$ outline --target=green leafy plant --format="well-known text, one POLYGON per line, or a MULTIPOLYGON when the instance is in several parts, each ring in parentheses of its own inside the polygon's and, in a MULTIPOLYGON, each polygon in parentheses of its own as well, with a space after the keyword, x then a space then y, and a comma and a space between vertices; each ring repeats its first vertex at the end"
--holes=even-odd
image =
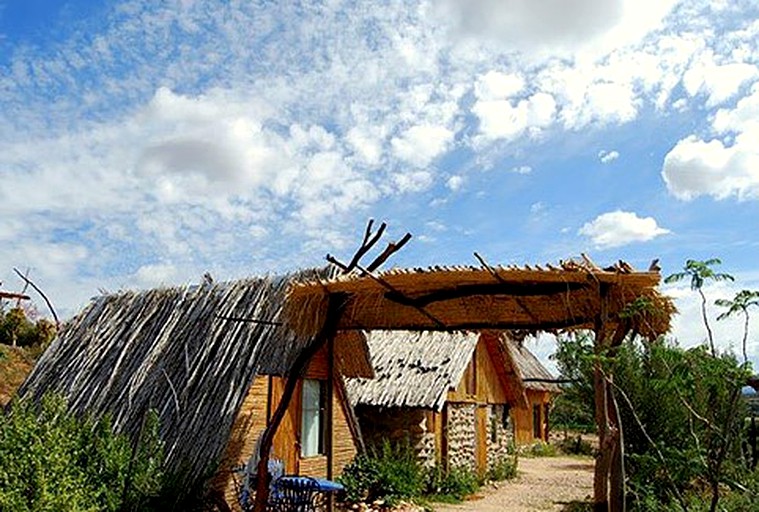
POLYGON ((672 274, 665 278, 665 283, 672 283, 681 281, 686 279, 690 279, 690 285, 691 289, 698 292, 701 298, 701 306, 702 316, 707 333, 711 354, 716 357, 716 351, 712 331, 708 321, 706 306, 707 302, 706 297, 703 291, 703 286, 707 280, 718 281, 734 281, 734 277, 729 274, 716 272, 712 267, 722 263, 720 259, 716 258, 712 258, 704 261, 688 259, 683 267, 683 271, 672 274))
POLYGON ((465 497, 474 493, 479 487, 479 480, 476 474, 471 470, 467 468, 457 467, 452 467, 447 471, 440 466, 435 466, 427 471, 427 499, 434 501, 453 503, 462 501, 465 497))
POLYGON ((145 435, 134 448, 126 437, 114 434, 108 419, 78 418, 67 412, 66 401, 59 396, 46 394, 39 405, 26 401, 15 401, 7 412, 0 417, 0 509, 23 512, 144 510, 161 490, 163 476, 161 447, 157 434, 157 416, 151 412, 146 419, 145 435))
POLYGON ((486 479, 493 481, 500 481, 512 479, 517 476, 518 468, 518 455, 515 453, 501 458, 491 465, 486 474, 486 479))
POLYGON ((749 308, 754 307, 759 307, 759 291, 745 290, 740 290, 732 300, 726 299, 719 299, 715 300, 715 304, 727 309, 717 317, 718 321, 731 317, 734 314, 742 314, 744 318, 744 328, 742 342, 742 348, 744 363, 748 362, 747 352, 746 348, 749 330, 749 308))
POLYGON ((415 452, 408 442, 400 443, 393 445, 388 440, 384 440, 380 446, 372 449, 367 453, 357 456, 355 460, 345 468, 339 480, 346 487, 346 499, 353 502, 383 500, 390 505, 404 499, 410 499, 422 495, 424 480, 424 472, 417 459, 415 452))

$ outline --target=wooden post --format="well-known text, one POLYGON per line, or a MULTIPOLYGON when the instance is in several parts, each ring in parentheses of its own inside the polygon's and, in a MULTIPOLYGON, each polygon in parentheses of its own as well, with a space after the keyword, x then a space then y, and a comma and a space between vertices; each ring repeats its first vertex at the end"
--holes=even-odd
MULTIPOLYGON (((624 438, 621 418, 613 387, 611 380, 607 381, 607 389, 608 403, 610 410, 609 416, 613 425, 614 437, 613 453, 610 463, 610 479, 609 498, 610 510, 617 512, 626 512, 625 496, 626 492, 624 461, 624 438)), ((614 378, 611 375, 609 379, 614 378)))
POLYGON ((608 287, 599 285, 599 298, 600 310, 595 319, 594 332, 594 351, 596 358, 594 365, 594 390, 595 418, 598 432, 599 444, 599 453, 597 457, 594 472, 594 489, 593 512, 609 512, 609 469, 611 464, 612 444, 608 413, 608 391, 600 358, 605 354, 607 335, 606 325, 608 313, 606 299, 608 292, 608 287))
POLYGON ((321 330, 314 338, 312 342, 301 351, 290 369, 280 401, 268 425, 262 435, 260 447, 260 457, 257 468, 256 492, 254 506, 254 512, 265 512, 269 494, 268 471, 268 462, 274 437, 291 401, 299 379, 302 377, 312 357, 327 343, 330 338, 334 338, 340 318, 345 307, 347 298, 345 294, 331 294, 328 299, 328 307, 325 322, 321 330))
MULTIPOLYGON (((327 359, 328 373, 327 388, 326 392, 327 398, 325 406, 326 425, 325 448, 327 459, 327 479, 332 481, 334 474, 333 423, 333 403, 335 370, 334 365, 334 336, 330 336, 327 342, 327 359)), ((334 511, 334 493, 328 493, 327 498, 327 506, 329 512, 334 511)))

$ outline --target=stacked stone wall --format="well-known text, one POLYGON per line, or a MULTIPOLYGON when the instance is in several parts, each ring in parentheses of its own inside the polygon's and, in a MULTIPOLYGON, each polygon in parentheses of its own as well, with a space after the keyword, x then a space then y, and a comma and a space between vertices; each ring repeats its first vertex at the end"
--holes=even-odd
POLYGON ((509 416, 504 404, 489 406, 488 429, 488 454, 487 461, 489 469, 494 466, 508 455, 514 444, 514 433, 513 422, 509 416), (506 413, 507 422, 505 426, 503 419, 506 413))
POLYGON ((404 443, 409 443, 417 455, 421 464, 425 466, 431 466, 435 464, 435 437, 434 432, 430 432, 426 419, 426 411, 422 409, 406 408, 387 408, 364 406, 358 406, 356 411, 365 442, 368 447, 381 447, 382 443, 387 439, 394 447, 404 443))
POLYGON ((476 404, 466 403, 447 403, 448 423, 447 439, 448 443, 448 463, 451 468, 455 467, 476 470, 476 437, 475 433, 476 425, 476 404))

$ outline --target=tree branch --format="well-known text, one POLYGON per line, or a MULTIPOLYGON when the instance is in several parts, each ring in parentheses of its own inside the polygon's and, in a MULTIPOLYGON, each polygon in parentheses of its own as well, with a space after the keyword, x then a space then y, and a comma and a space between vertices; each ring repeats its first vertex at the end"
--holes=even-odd
POLYGON ((56 328, 60 328, 60 322, 58 317, 50 301, 41 289, 37 286, 27 277, 23 274, 17 269, 13 268, 14 272, 26 283, 32 287, 43 299, 47 305, 54 319, 56 324, 56 328))

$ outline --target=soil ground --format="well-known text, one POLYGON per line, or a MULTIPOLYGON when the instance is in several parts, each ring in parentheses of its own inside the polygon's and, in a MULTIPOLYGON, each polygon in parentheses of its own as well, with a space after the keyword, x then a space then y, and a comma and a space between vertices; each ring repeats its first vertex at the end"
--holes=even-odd
POLYGON ((517 478, 490 486, 483 487, 478 493, 462 503, 453 505, 443 504, 432 504, 436 512, 490 512, 503 511, 526 512, 549 511, 567 511, 578 510, 578 505, 589 502, 592 496, 594 460, 590 457, 558 456, 556 457, 528 458, 524 457, 519 459, 519 469, 517 478))

